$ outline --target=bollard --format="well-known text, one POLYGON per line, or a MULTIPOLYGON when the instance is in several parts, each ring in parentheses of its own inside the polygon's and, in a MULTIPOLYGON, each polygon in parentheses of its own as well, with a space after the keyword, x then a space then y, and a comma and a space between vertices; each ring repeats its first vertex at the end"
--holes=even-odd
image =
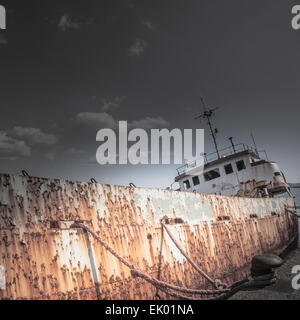
POLYGON ((266 286, 272 285, 276 282, 276 278, 274 270, 282 265, 284 261, 278 256, 273 254, 263 254, 265 255, 260 255, 253 257, 252 261, 251 272, 251 286, 254 288, 263 288, 266 286))
POLYGON ((252 277, 260 276, 270 274, 274 271, 272 270, 279 267, 283 264, 283 260, 278 256, 273 254, 266 254, 262 255, 254 256, 252 260, 251 273, 252 277))

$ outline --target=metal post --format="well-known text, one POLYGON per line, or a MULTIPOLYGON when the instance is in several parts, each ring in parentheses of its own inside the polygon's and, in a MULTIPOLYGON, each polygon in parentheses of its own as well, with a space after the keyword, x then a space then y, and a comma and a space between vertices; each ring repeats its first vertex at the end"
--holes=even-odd
POLYGON ((99 281, 97 275, 97 270, 95 264, 94 256, 93 251, 90 240, 89 241, 89 236, 86 230, 84 230, 84 236, 85 238, 88 251, 88 254, 90 262, 92 274, 93 280, 95 285, 95 289, 98 301, 99 300, 101 299, 101 295, 99 287, 99 281))
POLYGON ((255 147, 255 150, 258 156, 258 151, 257 147, 253 134, 251 133, 252 140, 255 147))
POLYGON ((215 112, 218 108, 207 109, 204 102, 203 98, 201 96, 201 101, 203 106, 204 112, 198 116, 194 118, 195 120, 198 119, 206 119, 212 136, 218 158, 219 159, 220 159, 220 155, 217 143, 216 137, 217 129, 213 129, 211 121, 211 117, 213 116, 215 112))
POLYGON ((212 126, 210 119, 210 116, 207 114, 205 114, 206 119, 207 117, 208 124, 211 132, 211 136, 212 135, 215 147, 218 158, 220 159, 220 156, 217 143, 215 134, 213 129, 212 126))
POLYGON ((236 153, 236 151, 233 141, 233 137, 229 137, 228 139, 230 140, 234 153, 236 153))

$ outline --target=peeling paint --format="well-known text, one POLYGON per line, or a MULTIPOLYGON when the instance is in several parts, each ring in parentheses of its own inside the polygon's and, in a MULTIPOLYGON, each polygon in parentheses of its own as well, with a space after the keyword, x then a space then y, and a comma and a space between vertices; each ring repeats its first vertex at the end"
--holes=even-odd
MULTIPOLYGON (((156 291, 154 287, 139 278, 134 278, 127 267, 123 265, 92 238, 87 236, 82 230, 69 228, 75 222, 81 222, 90 226, 120 255, 153 276, 157 276, 160 251, 161 237, 160 220, 165 217, 169 218, 171 232, 189 255, 207 274, 229 284, 249 275, 251 258, 255 255, 263 253, 281 253, 297 236, 297 222, 296 217, 286 212, 285 207, 293 207, 293 198, 270 199, 242 198, 127 187, 8 175, 0 175, 0 265, 4 266, 6 277, 6 289, 0 291, 0 299, 152 299, 156 291)), ((195 271, 164 233, 162 257, 161 280, 190 288, 210 288, 210 284, 195 271)))

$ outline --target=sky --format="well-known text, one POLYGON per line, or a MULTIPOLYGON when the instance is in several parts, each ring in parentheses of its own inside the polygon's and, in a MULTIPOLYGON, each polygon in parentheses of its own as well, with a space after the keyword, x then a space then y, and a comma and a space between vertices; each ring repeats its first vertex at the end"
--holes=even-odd
POLYGON ((289 182, 299 182, 300 137, 299 122, 300 85, 299 81, 300 61, 300 30, 296 31, 291 28, 292 8, 298 2, 286 0, 273 1, 269 0, 171 0, 57 1, 32 1, 0 0, 0 5, 5 6, 7 17, 7 29, 0 32, 0 173, 20 173, 23 169, 33 176, 60 178, 83 181, 93 178, 102 183, 127 185, 131 182, 144 187, 168 187, 174 180, 177 165, 99 165, 96 160, 96 151, 100 144, 96 140, 96 132, 103 128, 117 128, 118 121, 126 120, 131 128, 143 128, 148 130, 158 128, 205 129, 205 153, 215 151, 206 124, 193 119, 202 111, 201 96, 208 107, 219 107, 213 121, 218 130, 217 140, 221 148, 229 146, 228 137, 233 137, 235 143, 251 144, 251 131, 255 137, 258 149, 267 151, 269 159, 277 161, 289 182))

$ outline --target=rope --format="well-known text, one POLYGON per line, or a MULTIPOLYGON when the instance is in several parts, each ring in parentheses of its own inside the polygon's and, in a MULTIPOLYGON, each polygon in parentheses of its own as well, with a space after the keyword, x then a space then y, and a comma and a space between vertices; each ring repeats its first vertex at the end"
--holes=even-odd
MULTIPOLYGON (((227 299, 232 296, 236 293, 241 290, 250 290, 254 288, 256 289, 260 289, 263 287, 274 284, 276 281, 276 277, 274 277, 274 273, 272 271, 272 273, 265 275, 255 277, 255 278, 251 277, 235 282, 228 291, 220 294, 220 295, 210 298, 201 298, 201 300, 223 300, 227 299)), ((188 300, 198 300, 200 299, 196 298, 176 293, 172 291, 168 290, 164 288, 161 288, 161 290, 171 296, 179 299, 188 300)))
POLYGON ((290 197, 293 198, 293 196, 289 188, 286 186, 286 190, 290 197))
POLYGON ((297 214, 296 210, 294 210, 290 208, 286 207, 286 211, 289 213, 293 214, 295 216, 300 219, 300 214, 297 214))
POLYGON ((215 286, 216 289, 223 289, 229 287, 225 284, 224 284, 219 280, 218 279, 214 280, 210 277, 195 264, 183 249, 173 236, 168 228, 165 224, 161 222, 162 225, 166 231, 170 238, 179 250, 181 253, 193 267, 196 270, 205 278, 211 283, 215 286))
MULTIPOLYGON (((176 297, 184 299, 188 299, 189 297, 181 295, 168 290, 180 291, 179 292, 190 294, 211 295, 221 294, 219 293, 225 293, 229 291, 229 289, 215 290, 205 290, 191 289, 185 288, 170 284, 164 281, 158 280, 144 272, 128 261, 115 252, 116 251, 105 242, 89 227, 81 223, 74 223, 71 227, 77 228, 81 228, 88 232, 107 250, 126 266, 130 269, 132 274, 141 278, 145 280, 161 290, 171 295, 172 296, 176 295, 176 297)), ((191 296, 190 299, 194 299, 191 296)), ((200 299, 195 299, 198 300, 200 299)))
POLYGON ((202 298, 201 296, 201 299, 176 293, 173 291, 171 291, 163 287, 159 287, 161 288, 159 289, 168 295, 182 300, 191 300, 195 301, 204 300, 213 300, 220 299, 220 300, 225 298, 226 297, 226 293, 223 293, 217 297, 211 298, 202 298))

